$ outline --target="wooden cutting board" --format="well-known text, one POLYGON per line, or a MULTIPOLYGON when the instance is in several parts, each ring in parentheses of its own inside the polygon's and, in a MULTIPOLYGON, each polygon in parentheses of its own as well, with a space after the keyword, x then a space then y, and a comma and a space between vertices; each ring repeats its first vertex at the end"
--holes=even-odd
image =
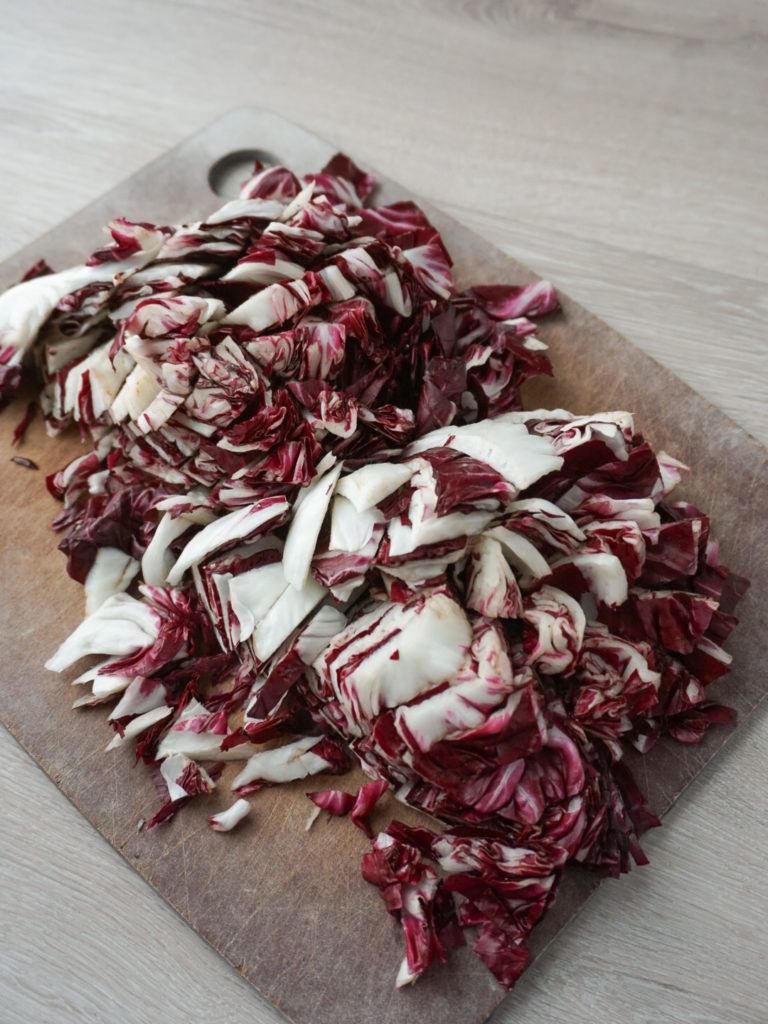
MULTIPOLYGON (((185 919, 296 1024, 468 1024, 485 1020, 504 994, 469 948, 452 951, 447 968, 431 970, 417 986, 397 993, 392 986, 402 951, 402 932, 386 914, 376 891, 361 880, 359 866, 368 840, 345 819, 319 819, 308 833, 304 828, 311 807, 303 783, 264 791, 254 798, 252 815, 236 833, 222 836, 207 829, 206 816, 231 802, 224 788, 210 797, 205 808, 194 802, 167 826, 146 833, 139 825, 156 811, 159 800, 147 773, 126 749, 102 753, 112 734, 100 709, 72 711, 68 679, 44 671, 43 662, 83 617, 82 589, 68 578, 49 525, 59 506, 46 492, 43 477, 82 451, 76 435, 49 440, 36 420, 19 451, 10 447, 10 434, 27 401, 21 398, 0 419, 0 489, 5 513, 0 561, 0 688, 2 720, 75 805, 185 919), (8 461, 17 453, 33 459, 41 468, 35 473, 8 461)), ((526 406, 566 407, 577 413, 622 408, 635 412, 636 423, 655 447, 666 449, 694 469, 682 493, 712 515, 724 563, 753 581, 740 609, 741 626, 727 646, 734 656, 733 673, 709 692, 737 708, 738 724, 711 732, 697 748, 662 743, 634 767, 656 813, 663 813, 767 691, 763 641, 768 625, 768 539, 764 525, 768 496, 768 453, 721 412, 583 308, 561 295, 563 314, 545 321, 539 334, 551 345, 555 381, 534 382, 526 392, 526 406)), ((116 215, 165 223, 199 218, 219 205, 209 185, 225 176, 233 154, 254 149, 301 172, 319 168, 336 148, 272 113, 246 109, 234 111, 162 157, 0 266, 0 287, 8 287, 42 256, 57 270, 76 262, 103 242, 101 227, 116 215)), ((457 284, 528 281, 535 275, 419 199, 442 232, 455 261, 457 284)), ((539 954, 583 904, 598 882, 592 875, 574 870, 568 874, 549 914, 533 936, 539 954)), ((420 816, 391 803, 377 809, 373 825, 382 827, 393 814, 416 822, 420 816)), ((413 198, 405 189, 385 181, 375 201, 413 198)), ((357 780, 343 778, 340 785, 352 791, 357 780)))

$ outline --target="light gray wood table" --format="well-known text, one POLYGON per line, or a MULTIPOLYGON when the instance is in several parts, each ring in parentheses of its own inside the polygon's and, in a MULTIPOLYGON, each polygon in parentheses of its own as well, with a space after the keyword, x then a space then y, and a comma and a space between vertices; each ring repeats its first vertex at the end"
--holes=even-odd
MULTIPOLYGON (((338 143, 357 158, 429 198, 584 303, 768 444, 768 230, 767 4, 761 0, 636 0, 487 0, 483 2, 254 0, 4 1, 0 4, 0 259, 6 256, 175 143, 235 105, 268 106, 338 143)), ((652 865, 602 889, 493 1016, 493 1022, 757 1024, 768 1021, 768 889, 764 867, 768 836, 768 709, 761 707, 644 843, 652 865)), ((104 1022, 185 1024, 201 1020, 273 1024, 282 1019, 152 891, 81 817, 8 735, 0 731, 0 1019, 4 1022, 104 1022)))

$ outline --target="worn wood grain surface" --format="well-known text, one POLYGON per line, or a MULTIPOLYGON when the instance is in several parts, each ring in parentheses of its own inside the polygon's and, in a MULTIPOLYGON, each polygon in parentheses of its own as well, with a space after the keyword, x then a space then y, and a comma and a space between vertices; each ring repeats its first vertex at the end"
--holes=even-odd
MULTIPOLYGON (((254 100, 291 114, 457 214, 593 308, 766 440, 765 395, 768 365, 765 331, 765 10, 762 4, 696 4, 669 13, 662 4, 352 4, 207 4, 31 4, 7 12, 2 51, 2 256, 226 108, 254 100)), ((689 790, 662 832, 646 841, 654 866, 602 891, 498 1012, 493 1020, 640 1020, 763 1021, 767 1019, 761 964, 768 949, 760 875, 767 830, 763 764, 767 743, 764 710, 689 790)), ((3 741, 2 910, 2 1013, 8 1020, 187 1020, 193 1015, 271 1022, 280 1019, 122 864, 5 737, 3 741)))

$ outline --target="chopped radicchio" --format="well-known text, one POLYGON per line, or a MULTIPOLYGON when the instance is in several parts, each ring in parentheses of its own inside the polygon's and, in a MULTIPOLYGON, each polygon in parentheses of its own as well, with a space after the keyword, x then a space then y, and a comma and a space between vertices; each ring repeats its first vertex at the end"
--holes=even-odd
POLYGON ((348 814, 355 802, 355 798, 352 794, 338 790, 325 790, 317 792, 310 792, 306 794, 316 805, 319 808, 326 811, 335 816, 344 816, 348 814))
MULTIPOLYGON (((251 809, 244 797, 266 786, 349 769, 355 759, 370 779, 356 795, 330 789, 308 794, 319 809, 350 818, 373 839, 362 870, 404 929, 406 952, 396 984, 407 985, 472 931, 474 948, 503 986, 512 987, 528 960, 528 937, 552 900, 567 861, 613 876, 646 862, 638 837, 658 822, 622 758, 629 745, 644 753, 664 734, 691 744, 731 712, 707 698, 707 687, 730 667, 723 644, 734 625, 733 606, 746 584, 720 566, 707 515, 668 495, 686 467, 647 445, 626 411, 576 416, 562 410, 521 411, 520 385, 551 368, 533 319, 559 309, 547 282, 455 289, 447 249, 423 212, 412 203, 367 207, 375 181, 339 154, 321 172, 298 177, 285 168, 257 166, 237 198, 197 223, 158 227, 118 220, 109 225, 113 241, 78 266, 56 273, 42 262, 0 298, 0 403, 17 390, 27 354, 36 358, 44 380, 40 402, 50 434, 74 423, 95 445, 47 480, 63 507, 55 521, 70 575, 85 585, 87 617, 46 664, 58 672, 95 653, 104 659, 74 681, 91 687, 76 707, 112 701, 113 746, 136 740, 136 756, 150 765, 164 802, 147 827, 169 820, 183 803, 212 792, 226 760, 241 762, 231 786, 241 799, 208 820, 216 831, 232 829, 251 809), (389 788, 397 799, 433 816, 435 831, 394 822, 373 838, 367 816, 389 788)), ((18 442, 33 414, 29 409, 14 434, 18 442)))
POLYGON ((237 825, 250 813, 251 805, 247 800, 240 798, 226 810, 213 815, 208 818, 208 824, 215 831, 230 831, 237 825))

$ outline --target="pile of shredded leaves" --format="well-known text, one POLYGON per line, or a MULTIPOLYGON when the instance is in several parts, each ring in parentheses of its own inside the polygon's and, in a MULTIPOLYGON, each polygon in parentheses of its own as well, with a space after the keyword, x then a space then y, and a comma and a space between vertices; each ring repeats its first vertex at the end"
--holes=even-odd
POLYGON ((109 704, 114 746, 132 741, 162 788, 164 803, 149 825, 168 820, 182 803, 211 791, 227 760, 241 761, 231 808, 209 819, 213 828, 229 830, 249 811, 248 797, 264 786, 361 765, 371 780, 357 795, 337 790, 309 793, 320 809, 350 817, 372 837, 361 869, 405 931, 406 952, 396 984, 410 983, 470 931, 474 948, 503 986, 512 987, 528 959, 528 936, 554 896, 566 862, 614 876, 645 860, 638 836, 658 822, 622 758, 629 746, 646 753, 663 734, 691 744, 731 712, 706 698, 706 687, 730 668, 722 645, 736 621, 730 613, 745 584, 721 566, 707 515, 669 495, 685 467, 648 446, 625 411, 576 416, 562 410, 521 411, 520 386, 551 367, 533 321, 559 308, 548 283, 454 289, 449 254, 424 213, 410 201, 369 209, 374 180, 339 154, 321 172, 298 177, 284 167, 257 167, 238 197, 200 222, 171 227, 115 220, 110 243, 79 266, 56 273, 42 262, 0 299, 0 396, 14 393, 26 360, 42 373, 41 406, 51 435, 77 424, 90 449, 47 480, 62 509, 54 522, 70 575, 86 587, 87 617, 47 663, 56 672, 96 654, 77 681, 89 689, 75 706, 109 704), (435 831, 395 821, 373 838, 366 817, 385 791, 432 816, 435 831))

